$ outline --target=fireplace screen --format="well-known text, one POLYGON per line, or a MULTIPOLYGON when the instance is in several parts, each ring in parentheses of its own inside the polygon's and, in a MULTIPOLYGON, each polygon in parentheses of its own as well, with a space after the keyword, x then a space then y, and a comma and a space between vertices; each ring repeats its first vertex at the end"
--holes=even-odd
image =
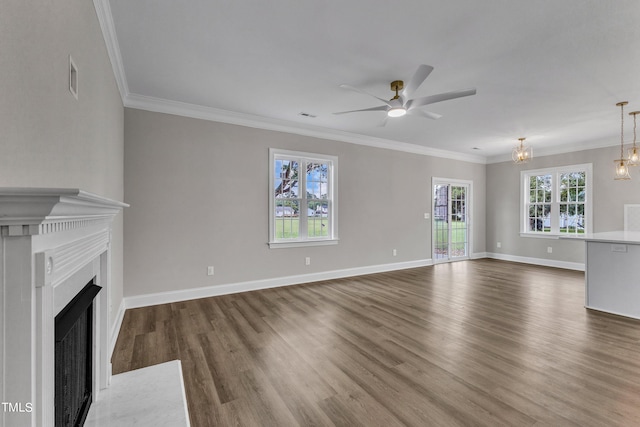
POLYGON ((55 426, 83 426, 92 398, 93 300, 102 287, 95 285, 95 278, 55 317, 55 426))

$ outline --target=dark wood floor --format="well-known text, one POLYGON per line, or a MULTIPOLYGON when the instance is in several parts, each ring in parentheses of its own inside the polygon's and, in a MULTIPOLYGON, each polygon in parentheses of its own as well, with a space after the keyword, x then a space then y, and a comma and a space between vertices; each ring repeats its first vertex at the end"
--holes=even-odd
POLYGON ((408 425, 417 426, 481 425, 490 426, 640 426, 640 322, 584 309, 584 273, 484 259, 196 300, 127 311, 113 357, 114 374, 175 359, 181 359, 191 420, 193 427, 218 425, 293 426, 297 425, 382 426, 408 425))

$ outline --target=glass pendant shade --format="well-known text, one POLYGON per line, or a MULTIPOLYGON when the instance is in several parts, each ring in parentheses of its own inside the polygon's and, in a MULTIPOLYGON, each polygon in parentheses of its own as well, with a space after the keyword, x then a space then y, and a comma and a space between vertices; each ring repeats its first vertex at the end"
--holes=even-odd
POLYGON ((614 160, 615 166, 615 175, 614 180, 628 180, 630 179, 628 163, 627 159, 618 159, 614 160))
POLYGON ((624 157, 624 106, 628 104, 627 100, 622 102, 618 102, 615 106, 619 106, 621 110, 621 121, 620 144, 620 158, 615 160, 614 161, 615 169, 614 180, 628 180, 631 178, 629 174, 629 160, 624 157))
POLYGON ((525 138, 519 138, 520 144, 513 149, 512 156, 513 161, 517 164, 521 163, 525 163, 533 158, 532 147, 530 146, 525 146, 524 143, 525 138))
POLYGON ((635 146, 633 147, 628 149, 628 153, 627 160, 628 166, 637 166, 640 162, 640 149, 639 149, 635 146))

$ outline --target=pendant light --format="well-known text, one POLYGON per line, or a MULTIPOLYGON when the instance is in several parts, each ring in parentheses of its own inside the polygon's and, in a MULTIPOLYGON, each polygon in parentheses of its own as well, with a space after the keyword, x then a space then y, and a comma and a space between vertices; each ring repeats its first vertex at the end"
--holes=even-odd
POLYGON ((513 161, 517 164, 529 162, 528 161, 533 158, 532 150, 532 146, 524 146, 524 142, 526 138, 522 137, 517 139, 521 142, 512 150, 512 157, 513 161))
POLYGON ((615 180, 629 180, 630 178, 628 164, 628 159, 624 158, 624 138, 623 134, 624 124, 623 120, 624 118, 624 106, 628 104, 628 102, 624 101, 616 104, 616 106, 619 106, 621 110, 621 133, 620 154, 620 158, 615 160, 614 159, 615 169, 615 180))
POLYGON ((633 129, 634 129, 633 145, 632 148, 628 149, 628 166, 637 166, 640 162, 640 149, 637 148, 636 141, 636 115, 640 113, 640 111, 635 111, 628 114, 633 116, 634 125, 633 129))

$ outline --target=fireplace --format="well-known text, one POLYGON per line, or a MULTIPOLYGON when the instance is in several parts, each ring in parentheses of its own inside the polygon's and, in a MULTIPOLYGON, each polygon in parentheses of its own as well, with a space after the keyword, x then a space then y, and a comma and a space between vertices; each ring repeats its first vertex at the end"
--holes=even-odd
POLYGON ((40 426, 67 425, 67 421, 57 422, 56 388, 63 387, 63 394, 72 391, 76 397, 59 413, 73 425, 73 417, 99 396, 100 391, 108 387, 111 376, 110 357, 116 329, 110 314, 111 223, 115 215, 128 205, 75 189, 0 188, 0 306, 4 308, 3 320, 0 324, 0 384, 0 400, 7 403, 0 415, 0 425, 40 426), (81 354, 69 367, 67 380, 58 378, 56 354, 65 347, 73 354, 81 354), (88 283, 90 292, 85 293, 88 283))
POLYGON ((95 284, 95 277, 72 300, 55 318, 55 425, 60 427, 83 425, 92 401, 93 331, 93 300, 101 288, 95 284))

